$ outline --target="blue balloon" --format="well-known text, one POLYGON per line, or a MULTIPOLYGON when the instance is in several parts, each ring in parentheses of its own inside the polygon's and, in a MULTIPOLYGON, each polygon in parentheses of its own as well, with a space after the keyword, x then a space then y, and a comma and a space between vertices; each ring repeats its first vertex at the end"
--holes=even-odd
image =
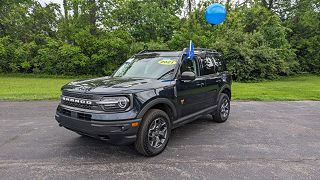
POLYGON ((206 21, 210 24, 216 25, 220 24, 225 20, 226 16, 226 9, 223 5, 216 3, 213 4, 207 7, 205 14, 206 21))

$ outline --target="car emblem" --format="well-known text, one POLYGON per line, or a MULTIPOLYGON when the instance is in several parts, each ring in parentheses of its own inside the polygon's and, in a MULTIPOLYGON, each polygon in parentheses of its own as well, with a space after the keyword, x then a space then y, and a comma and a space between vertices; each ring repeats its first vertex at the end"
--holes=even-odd
POLYGON ((90 101, 82 99, 78 99, 69 97, 64 97, 63 95, 62 100, 66 101, 71 102, 82 104, 92 105, 91 104, 93 103, 90 101))

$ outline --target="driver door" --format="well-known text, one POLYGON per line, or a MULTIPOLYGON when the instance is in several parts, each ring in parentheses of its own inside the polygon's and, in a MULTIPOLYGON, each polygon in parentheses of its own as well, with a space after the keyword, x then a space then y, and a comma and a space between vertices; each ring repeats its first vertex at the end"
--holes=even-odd
POLYGON ((191 71, 195 73, 196 77, 196 79, 192 81, 187 81, 177 80, 177 85, 176 83, 177 91, 177 99, 180 112, 180 117, 184 117, 185 116, 190 115, 203 109, 204 105, 203 104, 205 101, 205 93, 203 93, 205 88, 205 79, 201 77, 200 78, 199 63, 199 59, 200 58, 196 57, 192 60, 184 60, 180 68, 180 76, 183 72, 187 71, 191 71))

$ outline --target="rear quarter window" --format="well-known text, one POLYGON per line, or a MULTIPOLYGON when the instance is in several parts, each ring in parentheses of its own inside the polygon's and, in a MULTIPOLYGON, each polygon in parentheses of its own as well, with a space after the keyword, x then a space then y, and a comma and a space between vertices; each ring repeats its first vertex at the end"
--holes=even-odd
POLYGON ((217 72, 221 72, 226 71, 226 67, 223 61, 222 62, 222 57, 220 56, 215 56, 211 58, 212 61, 215 66, 215 71, 217 72))

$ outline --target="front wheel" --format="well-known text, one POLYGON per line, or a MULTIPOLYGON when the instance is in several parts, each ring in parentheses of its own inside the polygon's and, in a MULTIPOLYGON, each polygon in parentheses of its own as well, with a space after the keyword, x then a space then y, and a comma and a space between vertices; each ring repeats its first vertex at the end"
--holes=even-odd
POLYGON ((157 109, 150 109, 143 118, 137 137, 137 139, 135 143, 135 149, 140 153, 146 156, 154 156, 161 153, 165 148, 167 145, 170 135, 171 131, 170 120, 168 116, 164 111, 157 109))
POLYGON ((230 111, 230 101, 229 96, 223 93, 220 96, 218 103, 218 106, 216 111, 213 115, 213 120, 218 123, 222 123, 226 121, 228 119, 230 111))

